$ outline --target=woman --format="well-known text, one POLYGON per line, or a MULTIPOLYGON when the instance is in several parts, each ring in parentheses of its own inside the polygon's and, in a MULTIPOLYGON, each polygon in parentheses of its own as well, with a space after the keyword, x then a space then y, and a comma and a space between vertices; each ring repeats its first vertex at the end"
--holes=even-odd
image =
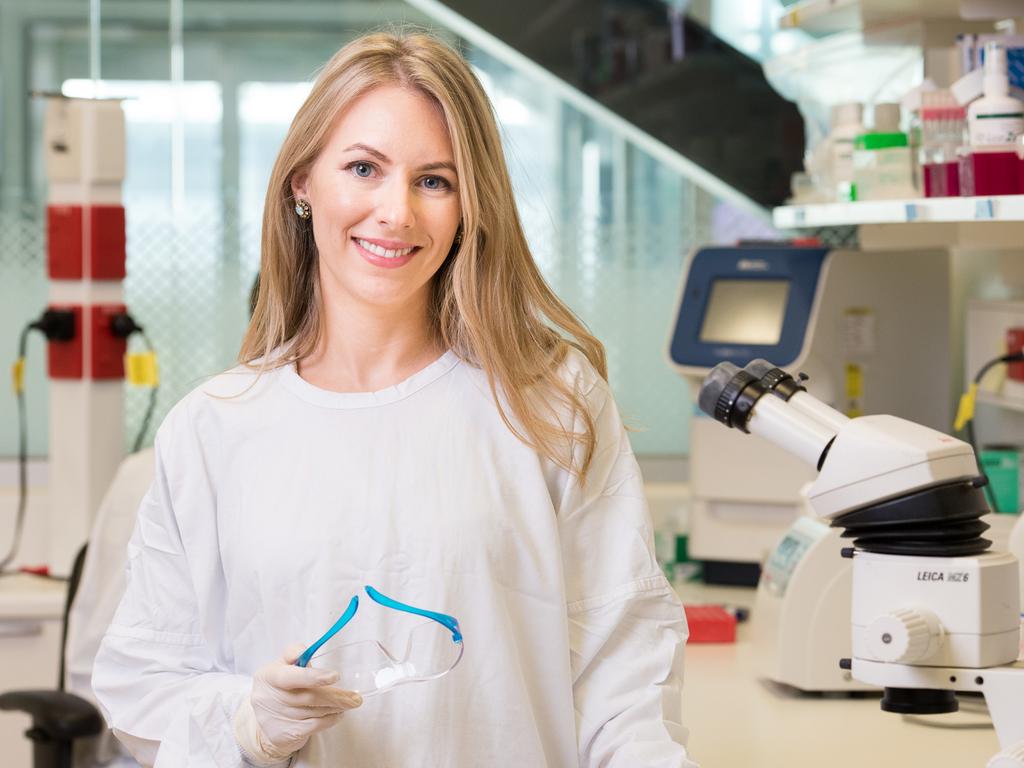
MULTIPOLYGON (((351 42, 328 63, 290 128, 271 177, 264 216, 260 290, 238 368, 203 385, 174 407, 156 437, 157 473, 132 540, 129 587, 97 658, 93 683, 112 728, 144 763, 160 766, 689 766, 679 714, 685 622, 680 605, 655 564, 639 472, 606 382, 603 348, 546 286, 532 259, 521 229, 490 103, 464 60, 432 37, 376 34, 351 42), (466 649, 461 663, 443 679, 402 686, 367 700, 338 687, 336 674, 294 661, 367 584, 401 601, 458 616, 466 649)), ((372 640, 394 631, 396 614, 366 600, 342 635, 372 640)))

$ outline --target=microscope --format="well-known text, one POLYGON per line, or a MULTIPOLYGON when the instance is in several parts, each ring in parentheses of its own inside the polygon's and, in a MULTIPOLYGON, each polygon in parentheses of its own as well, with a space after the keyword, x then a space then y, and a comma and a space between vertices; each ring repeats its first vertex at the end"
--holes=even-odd
MULTIPOLYGON (((883 688, 882 710, 919 716, 957 711, 955 692, 981 692, 988 706, 1002 751, 988 762, 987 768, 1024 768, 1024 664, 1016 662, 1020 651, 1020 604, 1017 560, 1010 554, 989 551, 990 542, 980 535, 989 527, 980 518, 989 511, 973 449, 968 444, 930 428, 892 416, 871 415, 851 419, 808 394, 801 380, 761 359, 741 368, 729 362, 718 364, 704 380, 697 400, 701 410, 725 426, 758 436, 816 468, 818 475, 806 494, 816 517, 840 529, 853 546, 842 549, 842 556, 852 558, 852 658, 836 660, 854 679, 883 688)), ((736 467, 737 482, 742 482, 743 468, 736 467)))

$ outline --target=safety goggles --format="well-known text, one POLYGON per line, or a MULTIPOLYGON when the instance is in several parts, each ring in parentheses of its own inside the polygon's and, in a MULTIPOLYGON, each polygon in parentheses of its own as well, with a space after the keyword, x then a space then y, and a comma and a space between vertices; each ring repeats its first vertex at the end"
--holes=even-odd
POLYGON ((331 670, 339 673, 337 687, 358 693, 364 698, 378 694, 405 683, 435 680, 449 673, 460 661, 465 647, 457 619, 448 615, 411 606, 389 598, 370 586, 365 586, 366 593, 375 602, 384 607, 424 618, 402 630, 388 635, 385 639, 348 643, 330 642, 355 615, 359 604, 359 595, 352 597, 344 613, 320 638, 304 651, 296 662, 297 666, 331 670))

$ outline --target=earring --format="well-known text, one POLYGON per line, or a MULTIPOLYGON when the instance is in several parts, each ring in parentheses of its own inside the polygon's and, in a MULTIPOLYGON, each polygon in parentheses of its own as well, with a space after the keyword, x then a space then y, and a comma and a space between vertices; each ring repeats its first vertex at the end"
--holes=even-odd
POLYGON ((295 204, 294 211, 299 218, 303 220, 308 220, 311 216, 311 207, 307 200, 298 199, 295 204))

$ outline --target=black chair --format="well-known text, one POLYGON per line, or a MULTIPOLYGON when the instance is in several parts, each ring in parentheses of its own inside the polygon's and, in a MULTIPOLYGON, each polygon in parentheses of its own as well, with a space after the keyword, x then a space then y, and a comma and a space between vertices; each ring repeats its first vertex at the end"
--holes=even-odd
POLYGON ((68 615, 80 580, 87 548, 84 544, 76 556, 71 572, 63 615, 58 690, 29 690, 11 691, 0 694, 0 710, 21 711, 30 715, 33 724, 25 734, 33 743, 33 768, 73 768, 73 746, 75 739, 99 735, 106 726, 99 712, 91 702, 65 691, 65 650, 68 626, 68 615))

